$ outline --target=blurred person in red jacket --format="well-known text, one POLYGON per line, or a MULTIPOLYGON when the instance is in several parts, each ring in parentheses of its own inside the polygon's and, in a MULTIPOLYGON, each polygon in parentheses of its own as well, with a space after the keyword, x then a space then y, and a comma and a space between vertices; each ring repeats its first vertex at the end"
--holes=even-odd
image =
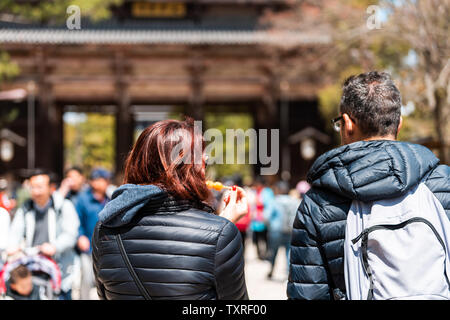
POLYGON ((244 252, 245 250, 245 242, 247 234, 247 231, 250 225, 251 220, 250 215, 250 206, 247 214, 235 223, 235 224, 239 231, 241 235, 243 246, 244 252))

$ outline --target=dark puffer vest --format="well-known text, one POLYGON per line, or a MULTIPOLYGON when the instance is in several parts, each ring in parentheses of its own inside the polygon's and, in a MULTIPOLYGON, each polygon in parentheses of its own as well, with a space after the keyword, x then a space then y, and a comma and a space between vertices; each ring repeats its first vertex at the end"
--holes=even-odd
POLYGON ((170 197, 163 191, 155 186, 122 185, 113 195, 113 199, 99 215, 100 220, 96 226, 93 238, 93 254, 94 270, 98 294, 101 299, 144 299, 121 254, 117 237, 119 233, 125 249, 134 270, 152 299, 248 299, 245 281, 243 249, 239 232, 233 223, 212 213, 209 207, 183 200, 176 200, 170 197))
POLYGON ((334 149, 324 154, 317 159, 308 174, 308 181, 312 186, 301 203, 294 222, 291 244, 290 268, 287 293, 289 299, 330 299, 342 297, 345 293, 344 264, 344 243, 347 214, 354 199, 365 202, 398 197, 404 194, 419 183, 424 182, 440 202, 450 219, 450 168, 445 165, 438 165, 439 161, 429 149, 419 145, 395 141, 362 141, 334 149))

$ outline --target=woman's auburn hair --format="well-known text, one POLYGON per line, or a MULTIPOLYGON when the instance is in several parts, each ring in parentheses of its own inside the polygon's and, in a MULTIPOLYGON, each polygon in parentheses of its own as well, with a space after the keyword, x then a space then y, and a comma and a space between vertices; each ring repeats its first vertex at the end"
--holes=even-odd
POLYGON ((188 117, 185 121, 169 120, 159 121, 148 127, 141 133, 128 156, 125 165, 124 183, 129 184, 146 185, 153 184, 165 190, 175 198, 204 202, 210 202, 212 194, 206 185, 202 155, 205 147, 202 134, 194 132, 194 120, 188 117))

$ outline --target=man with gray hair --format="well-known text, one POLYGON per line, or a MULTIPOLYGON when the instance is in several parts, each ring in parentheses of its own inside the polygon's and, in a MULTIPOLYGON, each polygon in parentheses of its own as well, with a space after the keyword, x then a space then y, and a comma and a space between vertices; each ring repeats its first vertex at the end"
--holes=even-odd
MULTIPOLYGON (((442 276, 437 273, 431 274, 431 266, 423 261, 428 251, 422 247, 413 258, 410 250, 396 250, 401 243, 394 241, 382 247, 383 239, 375 236, 412 239, 408 244, 429 247, 436 242, 436 258, 430 262, 436 261, 448 248, 442 249, 438 241, 433 242, 434 235, 429 236, 429 242, 416 243, 412 240, 431 230, 425 224, 413 223, 424 221, 419 219, 400 220, 416 210, 410 202, 428 192, 427 201, 433 202, 434 206, 422 207, 423 202, 418 201, 418 213, 440 218, 440 223, 448 228, 448 218, 450 214, 450 168, 446 165, 439 165, 439 161, 432 152, 423 146, 395 140, 402 124, 401 111, 401 95, 389 75, 384 72, 369 72, 348 78, 345 82, 340 107, 340 116, 332 120, 334 128, 340 135, 343 145, 320 156, 309 170, 307 178, 312 187, 305 195, 294 220, 291 247, 290 268, 287 293, 289 299, 355 299, 350 292, 357 279, 360 285, 359 299, 383 299, 419 296, 424 293, 417 278, 401 288, 402 281, 411 275, 396 270, 390 263, 403 263, 409 259, 416 259, 417 263, 410 263, 406 266, 411 273, 418 265, 421 269, 420 277, 442 276), (390 274, 388 286, 377 286, 384 273, 390 274), (374 219, 386 219, 390 218, 392 222, 385 224, 375 223, 374 219), (355 257, 359 258, 353 261, 364 265, 359 269, 348 263, 355 257), (384 250, 391 250, 389 255, 376 255, 384 250), (397 286, 395 296, 389 295, 393 286, 397 286), (348 239, 353 231, 361 236, 348 239), (370 287, 362 285, 365 280, 370 281, 370 287), (374 265, 381 268, 374 271, 374 265), (373 224, 374 228, 366 229, 373 224)), ((441 297, 448 296, 448 286, 442 279, 447 276, 444 268, 442 277, 438 282, 441 297)), ((444 240, 449 231, 443 227, 444 240)), ((437 267, 442 269, 444 262, 437 267)))

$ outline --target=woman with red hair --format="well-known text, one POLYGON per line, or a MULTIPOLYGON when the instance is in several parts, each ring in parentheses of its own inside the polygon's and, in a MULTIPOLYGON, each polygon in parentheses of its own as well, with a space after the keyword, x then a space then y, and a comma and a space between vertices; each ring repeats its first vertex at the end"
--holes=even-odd
POLYGON ((220 216, 215 215, 210 205, 213 196, 206 185, 205 176, 206 156, 204 152, 205 146, 201 132, 194 131, 194 123, 190 119, 185 121, 169 120, 157 122, 144 130, 137 140, 127 159, 125 167, 124 184, 115 191, 111 200, 99 214, 99 221, 93 234, 93 260, 98 296, 103 299, 248 299, 245 281, 243 250, 240 234, 234 223, 247 213, 247 200, 244 190, 234 186, 225 200, 225 207, 220 216))

